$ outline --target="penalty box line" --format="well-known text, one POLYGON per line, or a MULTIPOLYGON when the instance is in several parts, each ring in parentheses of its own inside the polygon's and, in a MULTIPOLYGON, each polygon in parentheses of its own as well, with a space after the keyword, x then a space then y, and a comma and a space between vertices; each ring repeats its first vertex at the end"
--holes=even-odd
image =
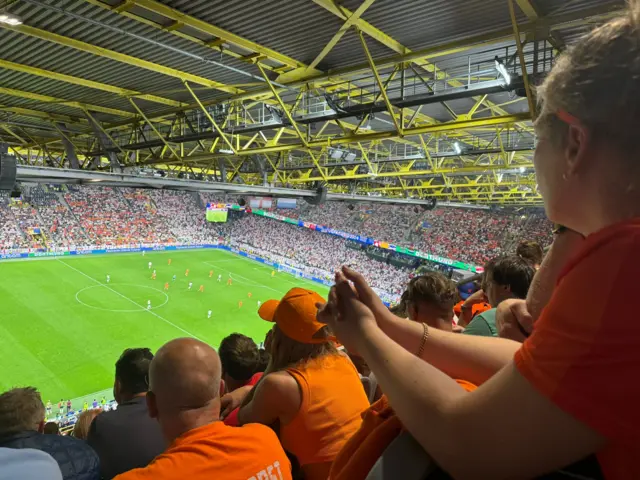
POLYGON ((91 280, 97 284, 102 286, 133 304, 137 306, 143 311, 148 313, 158 318, 168 324, 181 331, 189 336, 197 339, 206 343, 206 342, 190 332, 164 318, 151 310, 149 310, 128 297, 115 290, 111 288, 106 284, 99 281, 76 268, 59 259, 58 260, 59 262, 71 269, 91 280))

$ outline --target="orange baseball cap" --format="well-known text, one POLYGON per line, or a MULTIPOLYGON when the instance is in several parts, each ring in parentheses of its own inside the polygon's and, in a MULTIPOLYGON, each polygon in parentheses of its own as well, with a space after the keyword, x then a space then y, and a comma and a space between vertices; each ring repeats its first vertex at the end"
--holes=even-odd
POLYGON ((316 319, 317 310, 316 303, 327 301, 314 291, 301 288, 293 288, 287 292, 281 300, 268 300, 259 308, 258 313, 262 319, 276 323, 285 335, 298 342, 308 344, 317 344, 329 342, 333 339, 326 336, 317 336, 318 332, 326 326, 316 319))

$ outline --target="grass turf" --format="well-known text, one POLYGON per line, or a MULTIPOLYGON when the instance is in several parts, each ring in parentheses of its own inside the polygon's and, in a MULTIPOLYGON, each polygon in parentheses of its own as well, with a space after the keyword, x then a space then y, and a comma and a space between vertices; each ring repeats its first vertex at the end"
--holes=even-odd
POLYGON ((271 325, 257 317, 257 302, 280 297, 293 286, 304 286, 325 295, 327 287, 280 272, 271 278, 272 268, 224 251, 204 250, 101 255, 0 262, 0 392, 16 386, 35 386, 41 391, 43 400, 76 399, 73 403, 81 403, 86 395, 97 396, 94 392, 109 393, 113 382, 115 361, 126 347, 149 347, 154 351, 171 338, 194 336, 216 347, 224 337, 233 332, 242 332, 260 343, 271 325), (231 286, 225 285, 229 274, 234 278, 231 286), (150 279, 153 269, 157 269, 157 280, 150 279), (169 282, 169 291, 163 292, 164 283, 169 282), (207 310, 213 310, 212 319, 207 318, 207 310), (147 300, 151 300, 152 310, 147 310, 147 300), (218 274, 223 274, 222 283, 217 281, 218 274), (188 290, 188 282, 193 282, 192 290, 188 290), (204 292, 197 291, 204 284, 204 292), (112 278, 106 283, 106 274, 112 278), (210 279, 209 270, 215 271, 210 279))

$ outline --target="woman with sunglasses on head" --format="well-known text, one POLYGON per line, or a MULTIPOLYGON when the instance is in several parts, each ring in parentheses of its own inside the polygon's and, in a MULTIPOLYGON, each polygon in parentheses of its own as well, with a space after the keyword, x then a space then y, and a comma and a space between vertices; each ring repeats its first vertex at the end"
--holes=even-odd
POLYGON ((534 125, 539 139, 534 159, 540 189, 549 219, 586 237, 558 277, 554 292, 524 344, 501 338, 470 337, 445 332, 399 318, 389 312, 359 274, 347 268, 336 275, 336 284, 318 317, 329 324, 345 347, 357 350, 371 368, 400 420, 435 462, 455 478, 533 478, 595 455, 597 471, 591 472, 610 480, 640 478, 640 385, 635 380, 640 368, 640 321, 623 322, 636 295, 635 279, 640 266, 640 144, 636 130, 640 124, 640 0, 633 0, 626 14, 593 31, 562 55, 538 91, 539 115, 534 125), (474 392, 465 392, 452 378, 464 379, 480 386, 474 392), (468 446, 461 455, 460 445, 468 446))

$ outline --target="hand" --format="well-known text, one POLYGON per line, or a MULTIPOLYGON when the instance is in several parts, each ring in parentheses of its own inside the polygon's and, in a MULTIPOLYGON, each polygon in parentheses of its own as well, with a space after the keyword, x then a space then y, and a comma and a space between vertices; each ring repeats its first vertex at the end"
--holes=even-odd
POLYGON ((244 386, 222 396, 221 401, 221 411, 220 415, 221 419, 226 418, 232 411, 241 406, 241 405, 245 398, 249 393, 252 390, 253 386, 244 386))
POLYGON ((466 307, 471 307, 476 304, 481 303, 488 303, 487 298, 482 288, 471 295, 465 300, 463 304, 463 308, 466 307))
POLYGON ((509 339, 523 343, 528 335, 532 332, 534 321, 527 308, 526 300, 511 299, 501 302, 497 308, 496 315, 496 327, 500 337, 509 339))
POLYGON ((342 270, 342 274, 347 280, 351 281, 359 299, 365 305, 372 311, 379 326, 389 317, 396 318, 389 310, 371 287, 367 283, 362 275, 349 267, 343 265, 342 270))
POLYGON ((466 330, 465 329, 463 326, 459 325, 454 325, 452 328, 452 332, 455 333, 462 333, 466 330))
POLYGON ((367 331, 377 328, 374 314, 371 310, 360 298, 355 288, 351 286, 346 276, 341 272, 337 272, 335 278, 336 284, 331 288, 327 304, 317 304, 318 310, 317 317, 319 321, 328 324, 341 343, 349 350, 359 351, 359 346, 367 331))

